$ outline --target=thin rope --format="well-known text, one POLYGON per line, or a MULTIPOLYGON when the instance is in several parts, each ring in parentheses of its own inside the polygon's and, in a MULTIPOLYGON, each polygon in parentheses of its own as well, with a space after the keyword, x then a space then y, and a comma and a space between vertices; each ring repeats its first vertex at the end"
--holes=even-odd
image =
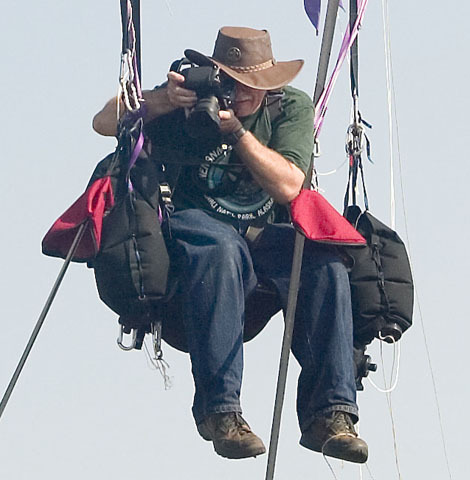
MULTIPOLYGON (((386 397, 390 415, 392 431, 395 461, 398 477, 401 480, 402 478, 400 468, 398 450, 397 434, 392 405, 392 398, 391 393, 397 384, 395 382, 395 385, 389 388, 386 392, 386 397)), ((384 384, 386 387, 386 381, 384 364, 383 351, 382 343, 381 342, 380 353, 381 354, 382 370, 384 384)), ((391 375, 391 382, 392 380, 393 370, 392 368, 391 375)), ((397 369, 397 375, 396 380, 398 380, 398 366, 397 369)), ((394 350, 395 353, 395 347, 394 350)))
POLYGON ((169 376, 168 371, 170 368, 169 364, 162 358, 152 357, 145 340, 143 344, 144 345, 145 351, 147 355, 147 359, 152 367, 161 374, 164 382, 164 386, 165 390, 171 389, 173 385, 172 377, 169 376))
MULTIPOLYGON (((384 382, 384 389, 378 386, 370 377, 366 377, 370 384, 378 391, 385 394, 393 392, 397 386, 399 378, 400 363, 401 355, 401 347, 399 343, 395 341, 394 337, 389 336, 383 337, 380 339, 383 340, 386 338, 391 338, 393 342, 393 355, 392 364, 390 372, 390 385, 388 388, 386 382, 384 382), (393 374, 395 372, 395 378, 393 381, 393 374)), ((380 353, 382 365, 383 373, 385 376, 385 364, 383 356, 383 342, 380 342, 380 353)))
POLYGON ((348 163, 348 158, 345 158, 345 159, 339 166, 332 170, 325 172, 317 172, 317 175, 320 176, 328 176, 336 173, 348 163))
POLYGON ((391 227, 394 231, 396 228, 396 207, 395 203, 394 170, 393 145, 393 114, 392 95, 391 52, 390 29, 390 24, 388 4, 388 0, 382 0, 382 9, 383 27, 384 43, 386 79, 388 115, 389 137, 390 172, 390 221, 391 227))
POLYGON ((375 480, 373 476, 369 466, 367 462, 365 465, 365 466, 368 472, 371 479, 374 480, 375 480))
MULTIPOLYGON (((440 430, 441 439, 443 447, 443 449, 449 480, 453 479, 448 453, 446 438, 444 430, 436 379, 435 380, 434 370, 432 364, 430 352, 424 322, 424 316, 423 316, 417 287, 415 285, 415 296, 417 309, 425 347, 426 355, 430 373, 434 396, 440 430)), ((404 215, 405 221, 405 232, 408 249, 410 252, 407 219, 406 214, 404 215)), ((410 264, 412 273, 414 269, 411 255, 410 256, 410 264)), ((403 200, 405 199, 402 181, 401 183, 403 200)))
POLYGON ((382 389, 375 384, 368 376, 367 379, 378 391, 385 394, 389 410, 391 422, 393 440, 395 461, 399 479, 402 479, 399 462, 397 437, 394 416, 393 412, 391 394, 398 384, 399 375, 400 357, 401 348, 399 343, 391 336, 380 337, 380 338, 382 341, 380 344, 380 355, 382 367, 382 372, 384 385, 385 389, 382 389), (390 373, 390 386, 387 386, 387 382, 385 370, 385 364, 383 352, 383 341, 388 338, 392 340, 393 344, 393 356, 392 365, 390 373), (393 380, 393 373, 395 369, 396 364, 396 371, 395 380, 393 380))
POLYGON ((334 479, 337 480, 338 480, 338 478, 335 473, 333 468, 330 462, 325 454, 323 454, 323 457, 332 474, 334 479))
MULTIPOLYGON (((359 464, 359 479, 362 480, 363 480, 363 464, 359 464)), ((359 437, 360 437, 360 421, 358 421, 356 425, 356 430, 359 437)))
MULTIPOLYGON (((373 381, 369 379, 369 381, 380 393, 385 393, 391 421, 395 461, 396 466, 399 480, 403 479, 402 478, 400 470, 398 452, 397 436, 395 423, 392 405, 391 393, 397 385, 398 377, 399 362, 398 360, 397 373, 394 384, 390 387, 387 388, 387 382, 385 372, 385 364, 383 354, 383 347, 381 341, 380 346, 380 354, 382 366, 382 372, 385 389, 380 389, 373 381)), ((393 338, 394 344, 394 355, 392 365, 390 383, 392 383, 393 375, 393 371, 395 362, 396 346, 395 340, 393 338)), ((399 356, 399 349, 398 354, 399 356)))
MULTIPOLYGON (((397 383, 392 387, 388 388, 386 392, 386 397, 389 410, 392 430, 395 462, 399 480, 403 479, 402 478, 400 468, 398 450, 397 434, 392 405, 392 398, 391 393, 395 387, 397 383)), ((384 383, 385 388, 387 386, 385 374, 385 370, 383 354, 383 347, 381 342, 380 346, 380 350, 382 366, 382 371, 384 383)), ((391 374, 391 379, 393 374, 393 368, 391 374)), ((396 380, 398 380, 398 370, 397 375, 396 380)), ((394 342, 394 347, 396 345, 394 342)), ((395 347, 394 350, 395 353, 395 347)))
MULTIPOLYGON (((427 360, 430 372, 439 425, 441 438, 449 480, 453 480, 448 454, 446 438, 444 430, 442 417, 438 393, 437 384, 434 373, 424 322, 424 318, 421 307, 420 298, 417 286, 415 284, 414 290, 416 305, 424 342, 427 360)), ((394 99, 395 105, 395 126, 397 134, 397 146, 399 173, 399 180, 403 210, 405 237, 406 244, 409 253, 410 267, 414 278, 414 264, 412 259, 409 233, 407 212, 405 207, 406 203, 406 198, 403 180, 403 172, 401 156, 399 128, 397 111, 396 106, 396 102, 394 99)), ((393 87, 393 94, 395 99, 395 90, 393 87)))
MULTIPOLYGON (((396 96, 393 71, 393 60, 391 48, 391 35, 389 27, 388 32, 389 57, 391 85, 394 108, 394 120, 396 136, 397 155, 399 171, 399 181, 403 214, 406 242, 409 254, 411 270, 414 278, 414 269, 411 252, 407 213, 405 205, 406 201, 405 190, 403 180, 403 167, 401 153, 399 127, 396 96)), ((421 307, 420 298, 415 284, 415 296, 417 309, 424 342, 427 360, 430 372, 434 396, 438 418, 441 438, 446 465, 449 479, 453 478, 449 459, 446 438, 444 430, 436 380, 435 378, 424 322, 424 318, 421 307)), ((387 3, 387 17, 388 25, 390 25, 388 9, 388 0, 382 0, 387 3)))
POLYGON ((170 4, 170 1, 169 0, 165 0, 165 3, 168 11, 170 15, 170 16, 174 16, 174 14, 170 4))
MULTIPOLYGON (((398 449, 396 429, 393 411, 392 404, 391 393, 386 393, 387 404, 388 404, 391 422, 394 449, 395 459, 396 468, 397 468, 398 477, 400 480, 402 479, 399 462, 398 449)), ((385 381, 385 376, 384 379, 385 381)))

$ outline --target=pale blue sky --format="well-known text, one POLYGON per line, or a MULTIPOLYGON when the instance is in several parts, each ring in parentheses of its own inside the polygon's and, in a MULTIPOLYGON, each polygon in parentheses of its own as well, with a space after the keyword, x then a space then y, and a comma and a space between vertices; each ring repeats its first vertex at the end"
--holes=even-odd
MULTIPOLYGON (((267 456, 243 461, 226 461, 213 453, 211 445, 199 439, 191 418, 192 383, 188 357, 166 346, 165 353, 175 385, 165 392, 159 375, 148 368, 143 352, 124 353, 116 347, 117 317, 98 300, 92 273, 82 265, 72 265, 8 406, 0 422, 0 478, 7 480, 89 480, 126 480, 130 478, 215 479, 264 478, 267 456)), ((3 272, 1 277, 0 394, 5 390, 62 262, 40 255, 40 241, 51 224, 82 192, 95 164, 114 147, 114 140, 101 138, 91 131, 91 117, 117 89, 120 42, 119 2, 110 0, 70 2, 63 0, 45 0, 40 2, 4 3, 0 23, 4 43, 1 68, 2 187, 1 191, 3 272)), ((470 395, 466 356, 469 324, 467 239, 469 235, 467 204, 469 112, 468 69, 463 53, 470 40, 467 23, 470 7, 463 1, 453 10, 438 1, 410 3, 400 0, 390 3, 394 69, 399 125, 403 181, 414 274, 437 384, 450 461, 455 480, 465 478, 469 423, 465 398, 470 395)), ((142 0, 143 84, 147 89, 164 80, 168 65, 188 47, 210 53, 219 26, 240 24, 270 30, 277 59, 305 58, 306 64, 294 85, 312 94, 320 42, 304 13, 302 1, 167 0, 142 0)), ((448 479, 419 315, 416 311, 414 327, 403 338, 399 386, 392 396, 402 479, 448 479)), ((360 105, 364 118, 374 125, 369 133, 375 165, 366 164, 366 177, 372 214, 389 222, 389 161, 381 2, 370 0, 360 38, 360 105)), ((246 347, 246 367, 242 398, 245 417, 268 444, 282 330, 282 320, 277 316, 263 333, 246 347)), ((298 366, 291 362, 276 473, 276 479, 332 479, 323 457, 300 447, 295 411, 295 389, 298 366)), ((387 401, 366 382, 366 391, 359 394, 361 433, 370 445, 370 470, 376 480, 398 480, 387 401)), ((322 155, 317 165, 320 173, 343 164, 345 132, 349 122, 350 99, 346 68, 334 93, 321 138, 322 155)), ((348 174, 344 166, 334 175, 319 179, 327 199, 340 208, 348 174)), ((360 479, 358 467, 332 462, 339 479, 360 479)), ((397 170, 397 230, 405 238, 404 217, 397 170)), ((386 349, 385 366, 391 365, 391 349, 386 349)), ((377 344, 370 349, 380 364, 377 344)), ((343 13, 340 23, 344 30, 347 20, 343 13)), ((373 379, 381 384, 380 371, 373 379)))

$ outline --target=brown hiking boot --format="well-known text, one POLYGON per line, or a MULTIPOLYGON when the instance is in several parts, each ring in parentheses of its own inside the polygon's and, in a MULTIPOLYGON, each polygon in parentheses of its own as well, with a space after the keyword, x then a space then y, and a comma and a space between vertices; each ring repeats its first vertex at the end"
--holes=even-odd
POLYGON ((309 449, 317 452, 321 452, 325 455, 356 463, 366 463, 368 456, 368 447, 365 441, 359 438, 354 428, 353 422, 351 417, 348 413, 340 411, 335 411, 330 414, 315 419, 311 425, 302 435, 300 440, 300 444, 309 449))
POLYGON ((231 459, 239 459, 251 457, 255 457, 266 452, 266 449, 261 439, 252 432, 249 426, 239 413, 233 412, 210 415, 196 427, 203 440, 212 441, 216 452, 223 457, 231 459))

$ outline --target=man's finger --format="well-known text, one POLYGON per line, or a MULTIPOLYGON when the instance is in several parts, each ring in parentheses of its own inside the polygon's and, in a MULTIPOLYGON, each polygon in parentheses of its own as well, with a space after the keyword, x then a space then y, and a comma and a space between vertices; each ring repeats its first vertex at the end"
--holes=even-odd
POLYGON ((219 118, 222 120, 228 120, 232 118, 233 114, 233 112, 225 110, 220 110, 219 113, 219 118))
POLYGON ((185 97, 195 99, 197 99, 197 97, 196 93, 192 90, 186 89, 182 87, 175 87, 174 90, 175 94, 179 96, 180 97, 185 97))
POLYGON ((168 72, 167 77, 167 78, 169 81, 173 81, 179 84, 184 83, 185 79, 186 78, 182 75, 176 72, 170 71, 172 72, 168 72))

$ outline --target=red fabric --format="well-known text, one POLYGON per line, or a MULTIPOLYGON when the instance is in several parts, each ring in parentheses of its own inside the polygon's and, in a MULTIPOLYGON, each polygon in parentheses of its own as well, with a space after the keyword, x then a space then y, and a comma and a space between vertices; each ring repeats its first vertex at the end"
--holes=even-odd
POLYGON ((357 231, 322 195, 315 191, 305 189, 291 202, 291 212, 293 223, 308 239, 319 242, 333 244, 353 246, 356 245, 366 245, 366 240, 357 231))
POLYGON ((89 224, 85 233, 76 250, 73 260, 78 261, 85 261, 95 257, 100 247, 103 215, 108 210, 114 206, 114 199, 110 177, 108 176, 96 180, 77 200, 68 210, 66 210, 52 226, 45 236, 42 242, 42 249, 44 254, 58 257, 65 258, 72 244, 80 225, 89 219, 89 224))

